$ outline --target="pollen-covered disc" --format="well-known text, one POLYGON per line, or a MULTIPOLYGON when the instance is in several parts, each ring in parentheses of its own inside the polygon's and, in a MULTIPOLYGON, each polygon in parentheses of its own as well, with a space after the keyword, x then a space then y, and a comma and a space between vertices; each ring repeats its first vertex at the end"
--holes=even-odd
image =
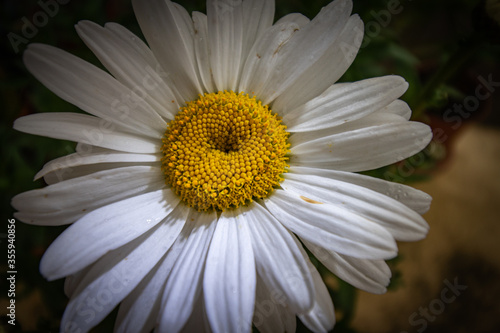
POLYGON ((196 100, 187 103, 169 124, 163 139, 163 153, 162 166, 167 182, 187 205, 202 211, 213 209, 222 210, 248 203, 254 199, 266 197, 282 179, 280 175, 286 171, 288 147, 286 127, 281 123, 281 119, 265 105, 246 94, 226 91, 202 95, 196 100))

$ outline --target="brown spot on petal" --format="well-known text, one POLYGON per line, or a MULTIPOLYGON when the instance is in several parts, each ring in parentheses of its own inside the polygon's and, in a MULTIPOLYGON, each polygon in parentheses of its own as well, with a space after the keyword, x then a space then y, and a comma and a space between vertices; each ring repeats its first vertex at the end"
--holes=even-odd
POLYGON ((324 204, 321 202, 319 202, 303 196, 300 196, 301 199, 309 203, 314 204, 324 204))

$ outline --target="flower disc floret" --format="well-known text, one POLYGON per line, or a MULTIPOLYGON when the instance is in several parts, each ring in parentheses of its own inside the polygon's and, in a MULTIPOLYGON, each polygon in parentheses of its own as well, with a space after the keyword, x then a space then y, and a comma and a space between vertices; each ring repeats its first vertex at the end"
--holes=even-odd
POLYGON ((186 204, 201 211, 215 209, 220 211, 246 204, 257 198, 266 198, 282 180, 281 174, 288 170, 287 157, 289 145, 287 141, 289 135, 279 117, 254 97, 244 93, 236 93, 232 91, 202 94, 198 99, 187 103, 169 124, 162 141, 162 166, 167 182, 186 204))

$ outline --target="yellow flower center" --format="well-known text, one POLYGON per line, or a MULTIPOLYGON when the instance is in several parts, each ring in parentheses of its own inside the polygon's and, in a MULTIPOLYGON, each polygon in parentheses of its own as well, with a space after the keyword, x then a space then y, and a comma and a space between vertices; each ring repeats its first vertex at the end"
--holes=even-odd
POLYGON ((287 171, 288 133, 280 118, 254 97, 250 97, 245 93, 224 92, 208 93, 186 104, 169 124, 164 136, 162 150, 163 154, 162 167, 167 183, 181 198, 188 205, 200 211, 215 209, 221 211, 247 204, 254 199, 267 197, 282 180, 281 174, 287 171))

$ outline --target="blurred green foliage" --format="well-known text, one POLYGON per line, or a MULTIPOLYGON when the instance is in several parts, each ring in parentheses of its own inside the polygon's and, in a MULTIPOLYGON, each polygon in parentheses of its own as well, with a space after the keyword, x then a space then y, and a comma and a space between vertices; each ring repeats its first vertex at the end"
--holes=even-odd
MULTIPOLYGON (((398 182, 418 181, 428 178, 446 155, 446 150, 453 133, 442 120, 444 112, 455 102, 472 93, 479 75, 485 76, 499 71, 498 26, 490 22, 482 9, 482 2, 473 0, 444 0, 440 1, 420 0, 354 0, 354 13, 358 13, 368 27, 363 45, 354 63, 341 80, 352 81, 389 74, 402 75, 411 85, 404 98, 415 112, 414 118, 435 125, 446 133, 446 138, 434 142, 420 155, 391 166, 371 171, 366 174, 398 182)), ((22 1, 5 0, 1 4, 2 65, 0 69, 0 79, 2 108, 0 130, 2 163, 0 165, 1 221, 5 223, 14 213, 9 201, 14 195, 44 185, 42 181, 32 182, 33 176, 46 162, 74 151, 74 143, 27 135, 12 130, 12 121, 21 116, 38 112, 79 112, 77 108, 63 101, 49 91, 27 72, 22 62, 22 51, 26 45, 21 42, 18 53, 9 42, 8 33, 22 34, 23 17, 29 18, 42 9, 36 1, 22 1)), ((41 290, 48 312, 39 322, 37 332, 58 331, 58 324, 67 301, 63 292, 62 281, 46 282, 38 272, 38 264, 44 250, 64 228, 49 228, 32 226, 16 223, 17 260, 19 273, 17 282, 22 292, 17 295, 17 302, 21 301, 37 290, 41 290)), ((111 21, 119 22, 142 37, 129 2, 121 0, 93 0, 82 2, 72 1, 59 7, 57 14, 48 21, 29 42, 55 45, 102 67, 79 39, 72 26, 80 20, 89 20, 102 24, 111 21)), ((356 290, 347 284, 339 280, 337 286, 329 286, 337 309, 342 315, 333 332, 354 332, 349 324, 355 312, 356 290)), ((276 19, 290 12, 301 12, 312 19, 330 0, 276 0, 276 19)), ((473 116, 493 125, 498 122, 498 114, 489 111, 498 106, 498 99, 493 99, 473 116)), ((206 11, 204 0, 178 0, 189 11, 206 11)), ((397 260, 391 263, 394 278, 391 287, 402 285, 404 278, 397 273, 397 260)), ((112 331, 113 315, 96 328, 94 332, 112 331)), ((331 273, 313 258, 325 280, 332 278, 331 273)), ((0 278, 4 281, 6 269, 3 259, 0 278)), ((307 332, 306 328, 299 324, 298 332, 307 332)), ((2 254, 5 242, 2 238, 2 254)))

